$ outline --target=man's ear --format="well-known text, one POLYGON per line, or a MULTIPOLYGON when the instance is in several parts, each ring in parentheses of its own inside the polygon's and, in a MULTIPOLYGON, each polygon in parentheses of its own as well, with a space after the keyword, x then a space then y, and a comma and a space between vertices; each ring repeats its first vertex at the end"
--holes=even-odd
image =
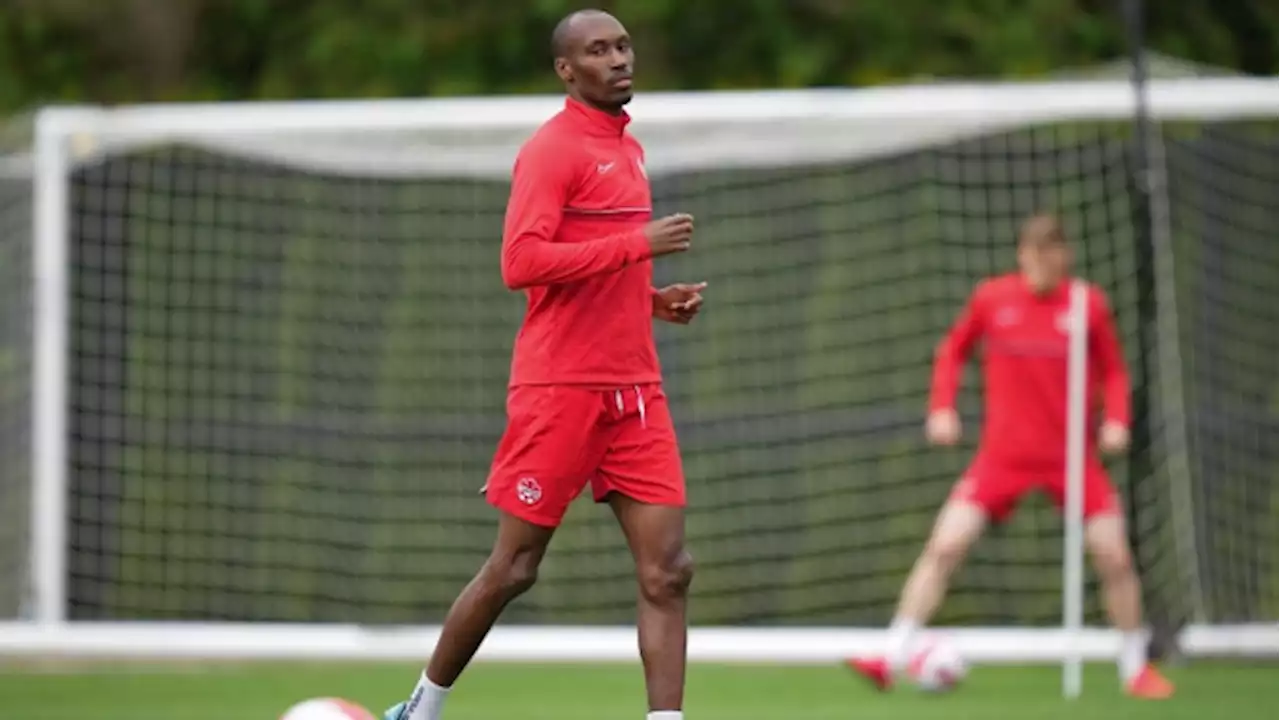
POLYGON ((574 81, 572 69, 565 58, 556 58, 554 62, 554 66, 556 73, 562 81, 568 83, 574 81))

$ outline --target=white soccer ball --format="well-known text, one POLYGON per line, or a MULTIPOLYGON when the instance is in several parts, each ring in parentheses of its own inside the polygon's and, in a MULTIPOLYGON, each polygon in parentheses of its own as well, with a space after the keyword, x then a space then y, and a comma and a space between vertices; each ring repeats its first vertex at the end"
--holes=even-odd
POLYGON ((908 675, 918 688, 926 692, 945 692, 953 689, 967 675, 967 665, 955 646, 943 638, 935 637, 925 639, 913 655, 908 666, 908 675))
POLYGON ((317 698, 303 701, 290 708, 281 716, 279 720, 378 720, 369 711, 349 701, 338 698, 317 698))

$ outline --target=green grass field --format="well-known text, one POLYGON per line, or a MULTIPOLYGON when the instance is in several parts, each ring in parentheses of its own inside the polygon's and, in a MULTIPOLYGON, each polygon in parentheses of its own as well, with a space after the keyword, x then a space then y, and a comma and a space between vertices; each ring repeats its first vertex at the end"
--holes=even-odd
MULTIPOLYGON (((963 687, 948 696, 927 696, 905 689, 886 696, 877 694, 839 667, 693 666, 690 671, 686 714, 690 720, 828 720, 862 718, 886 720, 1113 720, 1248 720, 1277 717, 1277 664, 1198 663, 1170 671, 1179 686, 1179 696, 1167 702, 1138 702, 1120 696, 1110 664, 1087 668, 1084 698, 1069 702, 1060 697, 1060 671, 1053 667, 978 667, 963 687)), ((78 665, 0 664, 0 718, 7 720, 272 720, 290 703, 310 696, 333 695, 348 697, 378 711, 406 694, 417 674, 411 666, 371 664, 110 664, 78 665)), ((599 666, 478 664, 459 683, 447 709, 447 720, 639 720, 645 716, 640 670, 627 664, 599 666)))

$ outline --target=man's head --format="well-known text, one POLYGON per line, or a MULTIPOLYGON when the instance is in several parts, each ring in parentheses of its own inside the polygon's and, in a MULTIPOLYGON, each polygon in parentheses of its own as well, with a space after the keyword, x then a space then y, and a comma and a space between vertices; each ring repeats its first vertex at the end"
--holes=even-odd
POLYGON ((1017 255, 1020 271, 1034 291, 1041 293, 1047 292, 1058 286, 1068 275, 1071 262, 1071 253, 1060 221, 1054 215, 1042 213, 1029 217, 1022 225, 1019 233, 1017 255))
POLYGON ((582 10, 565 17, 556 27, 552 36, 552 47, 555 69, 571 96, 587 104, 608 112, 618 113, 632 98, 631 80, 634 62, 634 53, 629 35, 620 22, 610 14, 599 10, 582 10))

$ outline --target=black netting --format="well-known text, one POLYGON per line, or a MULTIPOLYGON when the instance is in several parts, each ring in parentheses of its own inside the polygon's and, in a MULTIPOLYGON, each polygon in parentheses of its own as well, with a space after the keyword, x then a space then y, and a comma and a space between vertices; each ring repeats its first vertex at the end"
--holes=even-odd
POLYGON ((31 467, 32 329, 33 325, 31 217, 33 204, 31 175, 25 158, 6 154, 0 146, 0 620, 15 617, 22 613, 28 594, 32 473, 31 467))
POLYGON ((1189 424, 1192 518, 1176 518, 1180 526, 1192 526, 1200 576, 1190 612, 1214 622, 1237 622, 1276 618, 1278 522, 1277 404, 1277 248, 1280 231, 1277 222, 1277 135, 1275 125, 1220 124, 1199 132, 1178 127, 1167 133, 1171 221, 1178 261, 1179 325, 1186 374, 1184 378, 1189 424))
MULTIPOLYGON (((75 173, 73 192, 73 386, 71 610, 74 617, 436 622, 488 551, 494 515, 477 494, 502 426, 506 376, 523 299, 502 289, 497 267, 505 184, 478 180, 396 181, 316 175, 178 147, 115 157, 75 173)), ((1014 230, 1022 215, 1044 205, 1059 209, 1078 242, 1078 264, 1111 295, 1132 364, 1138 330, 1135 229, 1126 125, 1042 127, 871 160, 763 171, 703 172, 654 178, 656 212, 688 211, 700 218, 695 252, 655 263, 659 280, 708 280, 708 310, 692 328, 659 328, 660 348, 690 483, 690 543, 699 563, 693 618, 698 623, 882 624, 951 484, 972 450, 925 451, 921 431, 932 349, 977 278, 1012 267, 1014 230)), ((1155 599, 1185 616, 1196 570, 1212 620, 1276 617, 1276 381, 1261 374, 1274 356, 1276 133, 1185 127, 1170 151, 1178 244, 1178 312, 1195 423, 1192 434, 1198 551, 1189 569, 1166 465, 1131 478, 1127 461, 1112 463, 1113 475, 1139 499, 1140 550, 1155 599), (1257 384, 1248 398, 1231 385, 1255 372, 1257 384)), ((976 551, 939 619, 952 623, 1054 625, 1061 619, 1061 525, 1047 502, 1036 500, 976 551)), ((582 501, 558 534, 536 588, 509 611, 507 622, 622 623, 634 617, 630 561, 609 513, 582 501)), ((976 437, 978 394, 971 371, 963 403, 970 438, 976 437)))

